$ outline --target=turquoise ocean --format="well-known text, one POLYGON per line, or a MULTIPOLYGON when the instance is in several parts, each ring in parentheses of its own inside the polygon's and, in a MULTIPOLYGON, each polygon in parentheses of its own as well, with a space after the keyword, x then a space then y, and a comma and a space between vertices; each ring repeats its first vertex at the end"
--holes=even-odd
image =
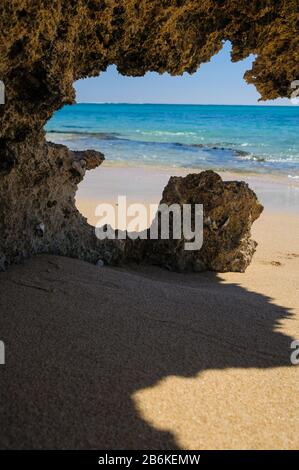
POLYGON ((77 104, 72 106, 66 106, 55 114, 46 127, 48 140, 66 145, 73 150, 95 149, 104 153, 108 162, 135 165, 147 165, 204 169, 209 168, 216 170, 230 170, 242 172, 271 173, 281 174, 289 178, 299 179, 299 106, 239 106, 189 105, 77 104))

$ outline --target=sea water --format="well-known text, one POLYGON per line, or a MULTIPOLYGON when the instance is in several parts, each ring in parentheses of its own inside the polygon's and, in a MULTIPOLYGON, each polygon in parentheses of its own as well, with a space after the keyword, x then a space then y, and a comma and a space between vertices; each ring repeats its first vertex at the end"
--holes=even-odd
POLYGON ((94 149, 103 152, 108 162, 132 165, 147 165, 201 169, 228 170, 244 172, 271 173, 282 174, 289 178, 299 179, 299 143, 298 139, 299 121, 299 106, 258 106, 192 105, 112 104, 77 104, 72 106, 66 106, 55 114, 46 127, 48 140, 66 145, 74 150, 94 149))

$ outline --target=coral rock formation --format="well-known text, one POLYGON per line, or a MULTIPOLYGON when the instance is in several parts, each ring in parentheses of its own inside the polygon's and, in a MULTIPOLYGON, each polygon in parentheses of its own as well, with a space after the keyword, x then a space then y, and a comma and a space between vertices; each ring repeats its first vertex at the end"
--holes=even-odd
POLYGON ((91 169, 101 164, 104 159, 103 155, 95 151, 77 152, 72 152, 64 146, 47 143, 42 139, 33 141, 29 139, 15 146, 15 152, 18 162, 10 171, 2 172, 1 176, 0 199, 0 271, 12 262, 16 262, 33 254, 44 253, 55 253, 90 260, 95 259, 97 255, 92 252, 95 237, 93 229, 87 225, 85 218, 77 211, 74 201, 78 183, 83 179, 85 170, 91 169))
MULTIPOLYGON (((257 244, 251 238, 251 225, 260 215, 263 209, 254 192, 243 182, 224 182, 219 175, 212 171, 206 171, 199 174, 191 174, 186 177, 172 177, 165 189, 160 205, 164 204, 168 207, 178 204, 183 214, 183 204, 190 204, 194 209, 196 204, 201 204, 203 208, 203 226, 199 227, 203 242, 201 250, 186 250, 185 244, 189 242, 184 236, 182 222, 181 227, 182 238, 175 239, 173 229, 172 236, 169 240, 150 241, 150 249, 146 251, 151 262, 180 271, 190 270, 195 271, 204 271, 208 270, 222 272, 233 271, 244 272, 250 263, 257 244)), ((196 229, 195 218, 195 210, 192 214, 192 232, 196 229)), ((159 213, 154 223, 161 225, 161 217, 159 213)))
MULTIPOLYGON (((221 49, 224 39, 232 42, 232 60, 240 60, 252 53, 257 56, 252 69, 245 77, 248 82, 255 84, 264 99, 292 95, 291 83, 298 77, 298 7, 297 0, 258 1, 220 0, 41 0, 3 0, 0 5, 1 30, 0 35, 0 80, 4 82, 6 91, 6 103, 0 107, 0 267, 34 253, 58 253, 93 260, 98 249, 92 230, 75 208, 75 191, 86 170, 100 163, 102 156, 89 153, 76 155, 65 148, 46 143, 43 128, 53 113, 65 104, 73 103, 75 97, 73 83, 80 78, 96 76, 111 64, 116 64, 120 73, 135 76, 143 75, 146 71, 168 72, 174 75, 195 71, 221 49)), ((126 258, 127 245, 118 244, 117 249, 126 258)))

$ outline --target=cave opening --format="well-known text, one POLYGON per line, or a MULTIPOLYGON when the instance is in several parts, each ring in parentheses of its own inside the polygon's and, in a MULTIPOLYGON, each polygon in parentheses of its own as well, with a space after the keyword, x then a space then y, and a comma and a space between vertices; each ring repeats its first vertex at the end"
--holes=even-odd
MULTIPOLYGON (((226 105, 242 106, 257 103, 260 96, 253 85, 248 85, 244 80, 245 71, 250 69, 255 58, 253 54, 242 61, 235 63, 231 61, 232 47, 231 42, 225 41, 220 52, 213 57, 209 63, 203 64, 198 72, 192 75, 186 73, 178 77, 173 77, 168 74, 147 73, 144 77, 127 77, 120 75, 114 65, 98 77, 79 80, 75 85, 77 104, 65 107, 55 115, 46 126, 48 141, 65 144, 70 150, 82 151, 91 149, 102 152, 105 156, 105 162, 98 168, 86 173, 76 192, 76 207, 92 226, 97 225, 96 207, 101 203, 112 203, 116 208, 118 196, 126 196, 129 203, 145 203, 147 210, 147 220, 152 220, 153 216, 150 209, 150 204, 158 204, 162 193, 171 175, 181 174, 183 169, 216 169, 227 164, 225 160, 246 158, 249 153, 241 146, 246 145, 246 135, 242 136, 243 142, 239 142, 234 125, 236 119, 243 119, 239 115, 226 125, 227 117, 216 111, 209 119, 208 115, 213 106, 226 105), (196 105, 201 105, 200 112, 196 113, 196 105)), ((125 225, 111 220, 113 228, 126 229, 125 225)), ((142 229, 146 228, 144 222, 142 229)))

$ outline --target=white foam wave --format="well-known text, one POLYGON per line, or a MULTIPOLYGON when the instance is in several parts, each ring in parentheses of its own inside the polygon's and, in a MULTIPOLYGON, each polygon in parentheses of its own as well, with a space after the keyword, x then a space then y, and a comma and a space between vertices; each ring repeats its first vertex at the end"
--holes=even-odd
MULTIPOLYGON (((136 132, 142 135, 147 135, 164 136, 162 135, 169 136, 195 136, 198 134, 194 132, 185 132, 161 131, 146 131, 136 130, 136 132)), ((201 137, 201 140, 203 140, 203 137, 201 137)))

